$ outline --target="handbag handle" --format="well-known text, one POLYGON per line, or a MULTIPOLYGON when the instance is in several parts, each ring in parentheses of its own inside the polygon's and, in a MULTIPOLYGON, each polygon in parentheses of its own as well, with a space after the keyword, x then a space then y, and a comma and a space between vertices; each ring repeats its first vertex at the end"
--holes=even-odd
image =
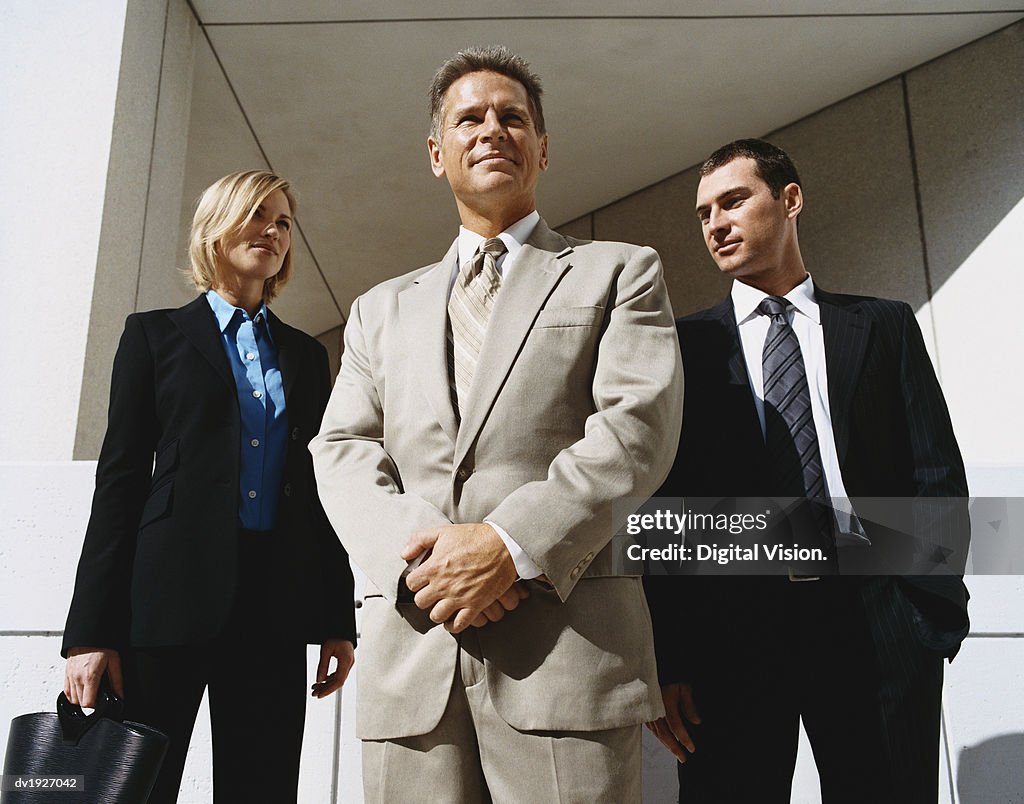
POLYGON ((86 715, 80 705, 71 703, 62 690, 57 699, 57 714, 61 729, 63 741, 70 744, 77 744, 84 734, 103 717, 109 718, 120 722, 123 716, 123 701, 113 692, 105 675, 104 675, 97 693, 96 705, 92 714, 86 715))

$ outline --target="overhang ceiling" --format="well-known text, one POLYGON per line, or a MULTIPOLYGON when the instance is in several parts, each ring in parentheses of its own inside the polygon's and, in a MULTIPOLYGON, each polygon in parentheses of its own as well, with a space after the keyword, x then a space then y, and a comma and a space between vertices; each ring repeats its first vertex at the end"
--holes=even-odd
MULTIPOLYGON (((341 325, 353 298, 376 283, 437 259, 454 238, 458 221, 446 183, 430 173, 425 144, 428 122, 426 87, 442 60, 466 45, 504 43, 528 59, 545 83, 545 113, 551 140, 551 167, 540 183, 538 207, 552 225, 568 221, 691 166, 724 141, 768 132, 1013 22, 1024 13, 1009 2, 934 2, 883 0, 857 3, 857 12, 839 11, 840 4, 823 0, 784 0, 770 4, 754 0, 720 0, 713 4, 659 0, 506 3, 290 0, 191 0, 203 33, 197 43, 182 226, 191 218, 191 205, 203 187, 228 171, 266 164, 292 180, 300 197, 299 275, 276 305, 282 316, 315 334, 341 325)), ((161 307, 181 291, 176 278, 146 277, 145 285, 161 307)))

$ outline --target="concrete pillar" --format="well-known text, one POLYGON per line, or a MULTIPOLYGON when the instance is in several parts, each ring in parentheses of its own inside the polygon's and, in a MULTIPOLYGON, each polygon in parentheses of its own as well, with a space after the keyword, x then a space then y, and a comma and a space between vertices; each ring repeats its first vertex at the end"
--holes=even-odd
POLYGON ((198 26, 185 0, 128 0, 105 195, 88 324, 88 338, 81 371, 81 388, 73 455, 76 460, 97 458, 105 428, 110 369, 125 317, 137 309, 140 278, 149 265, 171 266, 179 263, 177 253, 191 101, 192 69, 198 26))

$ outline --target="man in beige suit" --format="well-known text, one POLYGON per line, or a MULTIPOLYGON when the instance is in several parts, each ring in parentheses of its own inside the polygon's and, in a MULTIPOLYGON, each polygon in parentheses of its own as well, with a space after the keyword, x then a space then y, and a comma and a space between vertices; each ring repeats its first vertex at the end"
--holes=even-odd
POLYGON ((351 556, 369 578, 363 612, 357 722, 363 744, 364 784, 367 802, 640 801, 640 724, 662 715, 647 611, 639 578, 614 575, 608 542, 618 526, 612 503, 653 494, 672 463, 681 418, 682 378, 674 325, 658 255, 646 247, 566 238, 550 230, 534 209, 536 184, 549 159, 538 80, 523 60, 501 47, 460 52, 439 70, 431 91, 433 119, 428 148, 434 174, 448 178, 462 221, 459 236, 440 262, 381 284, 355 301, 346 327, 343 363, 318 437, 310 444, 324 507, 351 556))

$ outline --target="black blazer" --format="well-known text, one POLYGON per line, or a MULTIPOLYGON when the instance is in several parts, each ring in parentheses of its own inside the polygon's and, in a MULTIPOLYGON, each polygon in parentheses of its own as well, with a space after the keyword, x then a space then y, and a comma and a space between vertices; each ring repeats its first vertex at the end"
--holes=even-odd
MULTIPOLYGON (((107 430, 97 467, 96 488, 63 641, 63 652, 74 646, 122 647, 198 644, 216 637, 229 617, 236 587, 240 448, 240 416, 234 379, 210 305, 203 295, 182 308, 129 315, 113 365, 107 430)), ((326 518, 317 495, 308 443, 318 431, 331 387, 326 349, 314 339, 269 314, 271 333, 277 347, 284 386, 289 435, 273 558, 278 573, 266 594, 276 597, 277 628, 313 644, 331 636, 355 640, 352 576, 346 554, 326 518)))
MULTIPOLYGON (((939 506, 940 515, 925 507, 908 505, 905 533, 927 533, 929 540, 956 543, 963 549, 969 532, 966 474, 944 399, 911 307, 903 302, 829 293, 816 288, 823 330, 830 411, 843 482, 856 512, 863 513, 856 498, 901 497, 956 498, 939 506)), ((757 497, 766 495, 767 457, 730 296, 717 306, 677 320, 686 381, 682 433, 675 465, 658 495, 705 497, 757 497)), ((649 578, 646 585, 654 619, 659 668, 663 683, 686 680, 693 650, 686 636, 687 618, 723 620, 706 627, 706 633, 736 633, 736 626, 758 610, 756 597, 767 578, 649 578)), ((922 643, 946 656, 954 655, 968 629, 966 588, 960 575, 902 577, 894 586, 893 614, 910 618, 922 643)), ((892 536, 865 522, 868 537, 875 543, 892 536)))

